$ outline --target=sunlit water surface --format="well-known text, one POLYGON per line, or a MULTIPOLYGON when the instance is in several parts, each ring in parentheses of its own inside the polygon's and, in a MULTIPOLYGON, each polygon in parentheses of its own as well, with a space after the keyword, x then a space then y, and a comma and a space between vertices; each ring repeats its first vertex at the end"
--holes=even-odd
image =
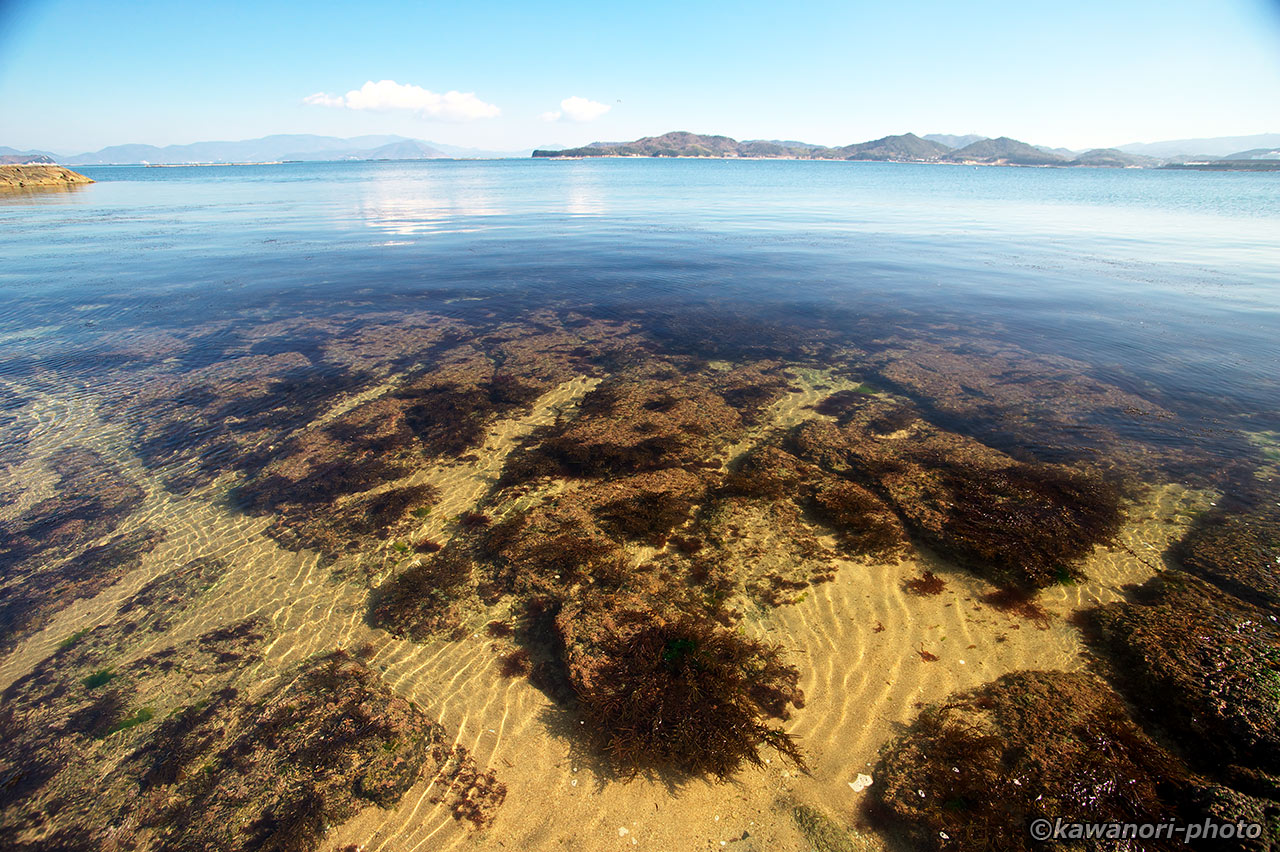
MULTIPOLYGON (((68 678, 76 701, 85 675, 108 666, 137 693, 95 713, 107 720, 83 770, 68 768, 31 801, 88 786, 154 729, 133 705, 163 717, 229 681, 253 697, 312 655, 341 647, 361 655, 395 693, 412 700, 506 784, 509 799, 479 836, 454 817, 437 780, 423 779, 388 810, 368 809, 330 839, 380 850, 471 847, 617 849, 637 837, 660 848, 714 848, 751 837, 760 849, 810 848, 797 802, 849 826, 880 746, 927 702, 1020 668, 1080 669, 1082 640, 1066 616, 1151 576, 1163 550, 1234 481, 1272 488, 1280 415, 1280 175, 1177 171, 1007 168, 790 161, 540 160, 83 169, 96 183, 77 190, 0 197, 0 520, 15 537, 4 557, 0 683, 22 707, 54 705, 23 683, 34 670, 68 678), (460 634, 395 640, 368 615, 367 592, 419 557, 377 537, 335 563, 314 551, 316 509, 263 486, 263 471, 290 471, 281 454, 378 431, 383 419, 348 420, 402 385, 475 358, 537 374, 540 354, 502 347, 524 329, 562 360, 601 342, 588 335, 633 334, 631 348, 714 377, 756 361, 786 372, 791 388, 721 455, 728 459, 805 421, 831 390, 869 383, 909 399, 934 423, 1025 459, 1124 466, 1150 477, 1114 547, 1085 560, 1086 582, 1045 590, 1037 628, 972 603, 988 587, 931 554, 872 569, 835 558, 835 578, 775 609, 751 609, 743 630, 785 644, 810 700, 787 724, 810 757, 810 776, 787 772, 781 760, 743 774, 728 799, 723 785, 617 778, 600 766, 544 692, 494 673, 493 655, 510 647, 478 631, 494 611, 471 610, 460 634), (263 634, 230 671, 146 681, 128 662, 248 618, 263 634), (179 577, 192 574, 154 614, 131 640, 118 633, 125 605, 150 580, 179 577), (938 599, 903 596, 903 582, 925 566, 947 576, 951 591, 938 599), (58 478, 90 482, 80 503, 59 492, 58 478), (91 548, 124 540, 119 560, 91 548), (257 503, 235 488, 257 482, 257 503), (313 522, 303 541, 288 526, 313 522)), ((603 349, 582 354, 583 374, 555 373, 535 403, 486 422, 478 448, 393 477, 438 495, 413 534, 441 540, 470 534, 454 520, 471 511, 522 511, 536 496, 486 503, 506 461, 534 431, 562 421, 617 363, 603 349)), ((750 515, 741 523, 761 545, 744 565, 782 566, 791 558, 787 536, 750 515)), ((110 819, 83 802, 87 825, 110 819)))

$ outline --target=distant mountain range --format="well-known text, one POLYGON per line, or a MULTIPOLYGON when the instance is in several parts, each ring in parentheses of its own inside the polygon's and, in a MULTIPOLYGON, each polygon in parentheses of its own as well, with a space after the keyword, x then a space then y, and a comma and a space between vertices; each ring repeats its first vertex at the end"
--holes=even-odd
POLYGON ((1237 152, 1243 152, 1249 149, 1268 148, 1280 148, 1280 134, 1262 134, 1258 135, 1179 140, 1150 143, 1134 143, 1118 146, 1121 151, 1154 157, 1167 160, 1176 159, 1227 159, 1237 152))
POLYGON ((908 133, 841 147, 829 147, 785 142, 754 140, 739 142, 726 136, 707 136, 684 132, 674 132, 624 143, 594 143, 585 147, 563 150, 535 150, 532 156, 542 158, 567 158, 613 156, 718 157, 751 157, 1004 165, 1043 166, 1146 167, 1162 165, 1160 160, 1115 149, 1098 149, 1082 152, 1037 147, 1006 137, 995 138, 934 135, 923 137, 908 133), (966 143, 954 148, 943 139, 966 143))
POLYGON ((288 161, 409 160, 448 158, 484 159, 534 157, 545 158, 627 156, 734 157, 966 163, 1012 165, 1122 167, 1151 167, 1184 163, 1222 163, 1214 169, 1236 168, 1262 171, 1266 162, 1280 161, 1280 134, 1181 140, 1152 143, 1133 143, 1112 148, 1083 151, 1030 145, 1007 137, 991 138, 978 135, 904 134, 834 148, 792 140, 737 140, 724 136, 676 132, 627 142, 595 142, 577 149, 551 150, 496 151, 461 147, 391 135, 375 135, 346 138, 299 134, 284 134, 243 141, 201 142, 160 147, 138 144, 113 146, 89 153, 65 154, 36 150, 23 151, 0 146, 0 163, 59 163, 64 165, 185 164, 247 163, 288 161))
POLYGON ((1280 147, 1273 147, 1269 148, 1257 148, 1239 152, 1227 156, 1221 159, 1228 160, 1280 160, 1280 147))
POLYGON ((174 164, 240 163, 255 162, 357 160, 394 160, 450 158, 504 158, 529 156, 530 151, 503 152, 466 148, 390 135, 367 136, 344 138, 297 134, 286 134, 241 141, 206 142, 160 147, 138 144, 111 146, 98 151, 79 154, 61 154, 45 151, 21 151, 0 146, 0 158, 26 162, 42 157, 65 165, 174 164))

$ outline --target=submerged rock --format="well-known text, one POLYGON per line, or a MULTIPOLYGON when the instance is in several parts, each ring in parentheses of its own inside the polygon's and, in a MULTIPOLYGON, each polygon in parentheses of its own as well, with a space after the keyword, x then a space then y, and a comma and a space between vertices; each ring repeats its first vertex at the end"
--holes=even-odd
POLYGON ((1122 519, 1122 496, 1118 485, 1087 469, 1020 461, 973 439, 940 428, 920 418, 914 408, 891 399, 876 398, 847 413, 846 423, 812 422, 799 426, 788 439, 798 456, 834 473, 859 483, 885 498, 915 537, 995 583, 1030 589, 1040 588, 1073 576, 1081 559, 1114 536, 1122 519))
POLYGON ((744 763, 762 764, 761 751, 768 745, 803 766, 798 748, 788 734, 764 721, 768 717, 787 718, 787 705, 804 703, 797 686, 798 671, 780 660, 779 648, 748 639, 713 622, 678 612, 664 614, 641 607, 594 610, 567 606, 556 619, 568 676, 591 732, 606 752, 624 769, 658 768, 691 774, 709 773, 725 779, 744 763))
MULTIPOLYGON (((1034 819, 1100 822, 1160 822, 1191 813, 1186 807, 1192 784, 1180 761, 1146 736, 1130 719, 1122 702, 1101 679, 1084 673, 1014 672, 975 690, 950 696, 944 703, 925 709, 903 736, 886 746, 874 775, 876 782, 870 789, 874 813, 908 836, 914 849, 957 850, 983 849, 1024 850, 1046 848, 1032 838, 1029 828, 1034 819)), ((1146 850, 1185 848, 1180 839, 1142 841, 1146 850)), ((1118 847, 1104 839, 1080 842, 1079 849, 1106 850, 1118 847)))
POLYGON ((57 479, 53 489, 55 495, 39 502, 15 519, 0 522, 0 570, 8 577, 16 566, 28 559, 55 557, 70 548, 84 545, 115 530, 141 503, 145 495, 141 487, 126 476, 118 467, 93 450, 77 447, 57 450, 46 462, 57 479))
POLYGON ((1089 619, 1098 632, 1095 641, 1114 667, 1116 684, 1153 723, 1171 732, 1181 746, 1212 770, 1234 764, 1280 775, 1280 627, 1271 615, 1183 572, 1167 571, 1144 584, 1129 601, 1110 604, 1090 612, 1089 619))
POLYGON ((1207 581, 1235 596, 1280 615, 1280 507, 1273 505, 1257 508, 1242 507, 1216 510, 1199 518, 1185 538, 1170 550, 1171 559, 1186 571, 1207 581))
POLYGON ((654 377, 667 374, 658 367, 632 374, 611 376, 585 397, 574 419, 540 431, 523 451, 513 455, 503 476, 503 484, 521 483, 542 476, 567 476, 577 478, 600 478, 682 467, 696 467, 705 463, 726 439, 739 434, 743 427, 743 415, 705 382, 693 377, 654 377))
POLYGON ((369 610, 370 621, 393 635, 423 640, 434 634, 450 635, 459 629, 461 622, 459 611, 466 597, 462 592, 472 578, 473 562, 461 547, 452 546, 431 555, 400 573, 372 593, 369 610))
POLYGON ((423 776, 439 775, 441 797, 455 817, 483 824, 505 797, 505 788, 490 771, 481 771, 464 751, 447 746, 442 729, 413 704, 395 695, 378 674, 341 650, 317 656, 283 675, 263 697, 254 699, 247 663, 261 660, 264 623, 249 620, 207 632, 196 639, 120 665, 117 646, 108 637, 85 636, 53 666, 44 667, 5 691, 9 747, 0 761, 0 843, 14 849, 300 850, 317 850, 329 830, 367 806, 391 807, 423 776), (78 674, 103 663, 115 662, 78 682, 78 674))
MULTIPOLYGON (((894 511, 884 500, 865 487, 834 474, 781 448, 767 444, 750 452, 726 478, 722 492, 728 496, 777 504, 790 501, 799 510, 828 527, 836 534, 838 544, 845 555, 876 561, 896 561, 908 552, 909 544, 905 529, 894 511)), ((795 526, 798 519, 782 526, 795 526)))
POLYGON ((0 647, 11 645, 17 638, 45 624, 54 613, 77 599, 93 597, 138 566, 142 558, 163 540, 163 534, 143 526, 93 544, 97 540, 116 532, 144 501, 144 490, 115 465, 92 450, 68 447, 53 454, 47 464, 56 477, 55 495, 39 502, 14 519, 0 521, 0 576, 4 583, 0 604, 0 647))
POLYGON ((433 762, 433 749, 443 741, 442 731, 411 703, 392 694, 376 674, 341 651, 312 660, 292 683, 257 706, 244 709, 227 735, 220 729, 226 720, 196 704, 165 721, 152 744, 138 752, 135 759, 147 768, 148 788, 168 777, 176 779, 165 804, 144 816, 143 823, 159 827, 159 849, 306 850, 318 848, 329 827, 339 824, 367 805, 392 806, 433 762), (195 747, 193 757, 209 761, 206 766, 169 766, 177 743, 195 744, 202 740, 221 743, 212 753, 195 747))

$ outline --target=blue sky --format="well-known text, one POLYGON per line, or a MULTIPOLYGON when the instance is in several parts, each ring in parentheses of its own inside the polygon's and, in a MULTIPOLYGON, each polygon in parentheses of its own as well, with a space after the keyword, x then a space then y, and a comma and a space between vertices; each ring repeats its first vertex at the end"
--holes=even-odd
POLYGON ((904 0, 897 2, 697 2, 664 0, 569 2, 297 2, 83 2, 75 0, 0 0, 0 145, 74 153, 122 143, 167 144, 293 132, 344 136, 391 133, 454 144, 503 149, 629 139, 676 129, 842 145, 903 131, 1007 135, 1037 144, 1080 148, 1176 138, 1280 132, 1280 0, 1082 0, 1073 3, 904 0), (347 94, 378 81, 394 82, 349 98, 347 94))

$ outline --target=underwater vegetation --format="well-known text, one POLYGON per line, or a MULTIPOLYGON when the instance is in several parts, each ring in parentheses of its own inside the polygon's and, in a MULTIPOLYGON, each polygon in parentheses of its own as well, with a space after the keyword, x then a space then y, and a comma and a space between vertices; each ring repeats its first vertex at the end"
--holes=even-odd
POLYGON ((1076 563, 1097 545, 1111 541, 1122 519, 1123 495, 1120 485, 1089 469, 1020 461, 965 436, 939 428, 920 418, 913 408, 879 394, 860 406, 844 425, 810 421, 796 428, 788 440, 798 457, 866 486, 890 504, 912 535, 947 557, 998 584, 1033 589, 1047 586, 1074 572, 1076 563))
MULTIPOLYGON (((1191 815, 1192 781, 1179 759, 1148 737, 1130 720, 1123 702, 1093 675, 1061 672, 1015 672, 970 692, 954 694, 940 704, 926 708, 903 735, 885 747, 874 775, 872 816, 906 835, 915 849, 958 850, 1027 850, 1045 848, 1032 839, 1027 827, 1036 818, 1107 822, 1156 822, 1191 815)), ((1179 838, 1142 842, 1150 850, 1186 848, 1179 838)), ((1106 839, 1084 843, 1080 849, 1115 849, 1106 839)))
POLYGON ((193 680, 219 684, 239 676, 257 656, 265 637, 262 622, 250 620, 227 625, 125 662, 118 652, 131 632, 122 624, 104 623, 9 686, 1 697, 9 717, 6 748, 0 751, 0 777, 7 779, 0 793, 0 845, 16 849, 69 848, 102 849, 113 832, 120 842, 132 843, 139 827, 138 776, 133 764, 120 758, 151 737, 172 705, 197 699, 193 680))
POLYGON ((0 646, 8 645, 24 634, 40 627, 56 612, 76 599, 91 597, 114 583, 141 564, 142 559, 163 540, 163 534, 152 528, 143 527, 117 535, 100 544, 92 546, 66 561, 45 563, 30 562, 9 575, 5 598, 0 604, 0 646))
MULTIPOLYGON (((1220 470, 1233 453, 1215 456, 1203 443, 1188 439, 1188 423, 1148 384, 1139 396, 1130 384, 1104 379, 1092 365, 1069 356, 1036 353, 1004 340, 986 339, 952 330, 924 339, 902 335, 888 339, 866 359, 865 368, 875 374, 874 384, 909 396, 928 420, 944 429, 958 431, 1017 458, 1069 464, 1101 459, 1124 466, 1147 481, 1190 477, 1199 482, 1207 481, 1206 470, 1220 470)), ((1191 406, 1188 415, 1215 417, 1212 392, 1205 395, 1203 411, 1191 406)), ((1190 400, 1184 397, 1176 403, 1186 410, 1190 400)))
MULTIPOLYGON (((498 656, 498 674, 507 677, 525 676, 582 719, 585 731, 622 773, 649 770, 727 776, 744 763, 759 762, 766 747, 800 762, 799 748, 768 719, 786 717, 788 705, 801 703, 796 670, 783 662, 780 649, 748 639, 731 628, 742 615, 725 604, 735 595, 746 595, 754 578, 718 560, 735 523, 713 506, 742 499, 719 491, 724 467, 707 456, 744 434, 744 413, 751 418, 787 387, 781 375, 766 380, 763 389, 744 387, 742 377, 690 375, 652 358, 630 369, 639 375, 607 379, 581 401, 575 416, 536 431, 512 456, 483 513, 486 524, 458 523, 456 536, 445 548, 395 576, 372 595, 370 621, 402 636, 451 635, 465 619, 471 589, 484 605, 508 604, 521 618, 509 639, 516 645, 498 656), (515 511, 502 500, 553 478, 566 478, 574 484, 515 511)), ((819 581, 807 574, 794 585, 769 586, 777 593, 819 581)), ((800 534, 802 509, 795 508, 790 531, 800 534)), ((829 577, 829 561, 812 570, 819 577, 829 577)))
POLYGON ((840 827, 830 816, 815 808, 798 803, 791 806, 791 818, 814 852, 857 852, 861 847, 855 844, 849 833, 840 827))
POLYGON ((728 777, 744 762, 761 763, 760 749, 767 745, 804 767, 799 749, 788 735, 764 721, 766 717, 787 718, 787 704, 802 704, 797 670, 780 661, 777 648, 747 639, 713 622, 676 614, 669 621, 644 610, 623 610, 601 618, 569 608, 556 619, 565 644, 568 675, 588 725, 604 750, 622 767, 672 769, 682 773, 728 777))
MULTIPOLYGON (((127 429, 141 462, 171 492, 254 515, 281 547, 315 552, 336 571, 386 582, 370 592, 369 621, 411 641, 489 633, 478 677, 528 678, 621 774, 727 777, 760 761, 803 763, 784 719, 800 705, 798 651, 767 642, 768 607, 792 605, 838 571, 871 573, 925 548, 937 574, 913 567, 906 590, 927 596, 957 583, 953 562, 1000 586, 979 601, 1050 625, 1035 591, 1077 577, 1084 558, 1115 536, 1133 482, 1212 480, 1201 444, 1232 449, 1244 440, 1200 433, 1174 402, 1136 377, 982 338, 983 329, 815 310, 669 306, 639 285, 625 298, 569 309, 536 273, 522 291, 475 299, 466 284, 345 301, 318 290, 172 330, 125 328, 87 391, 112 430, 127 429), (480 490, 516 424, 540 398, 538 428, 513 450, 492 490, 463 506, 456 480, 480 490)), ((15 848, 327 849, 328 829, 364 807, 392 807, 412 784, 429 779, 442 819, 484 826, 506 797, 502 781, 384 683, 369 654, 327 654, 297 663, 263 621, 207 623, 191 610, 228 569, 216 559, 162 567, 152 554, 164 534, 138 525, 144 491, 114 459, 75 449, 56 458, 34 506, 0 495, 0 644, 10 647, 68 601, 96 595, 141 566, 161 573, 118 606, 24 649, 50 651, 5 692, 0 723, 12 736, 0 752, 0 847, 15 848)), ((875 776, 890 819, 914 821, 915 848, 972 848, 977 826, 1018 847, 1028 815, 1051 807, 1117 816, 1258 815, 1276 823, 1275 709, 1276 517, 1271 501, 1204 514, 1168 561, 1210 584, 1187 594, 1152 585, 1099 615, 1098 652, 1116 673, 1112 689, 1091 676, 1025 673, 955 697, 922 717, 875 776)), ((814 848, 848 849, 837 817, 788 800, 786 809, 814 848)), ((914 641, 900 651, 917 674, 945 678, 954 654, 914 641)), ((11 413, 32 402, 0 388, 0 430, 12 431, 11 413)), ((152 505, 182 506, 164 493, 152 505)))
POLYGON ((483 825, 505 798, 505 788, 491 770, 480 770, 465 752, 447 745, 442 729, 411 703, 393 694, 377 674, 342 650, 315 656, 282 676, 262 698, 246 699, 246 663, 265 639, 256 622, 242 622, 211 631, 182 646, 168 648, 98 675, 94 698, 66 689, 66 679, 79 667, 66 665, 20 681, 4 693, 6 705, 24 714, 13 730, 12 748, 0 760, 0 778, 7 779, 0 805, 0 839, 13 849, 65 848, 244 849, 314 850, 321 847, 328 830, 367 806, 391 807, 419 779, 438 775, 451 811, 457 819, 483 825), (131 705, 129 696, 151 695, 165 707, 131 705), (57 829, 50 842, 47 827, 55 813, 57 829), (97 793, 93 798, 79 794, 89 783, 97 793), (47 835, 29 845, 21 837, 47 835), (193 688, 192 677, 207 683, 193 688))
MULTIPOLYGON (((1074 362, 1025 362, 1026 352, 901 347, 890 338, 864 350, 833 347, 829 333, 759 322, 700 325, 673 315, 615 323, 550 309, 506 323, 496 303, 472 320, 430 315, 214 330, 148 362, 153 377, 111 412, 136 430, 143 462, 180 494, 216 482, 284 548, 315 551, 338 570, 377 561, 387 580, 369 593, 369 622, 415 642, 487 631, 494 651, 487 676, 525 679, 548 695, 620 775, 729 778, 744 767, 780 757, 803 768, 805 756, 782 724, 804 701, 788 651, 752 633, 763 608, 793 604, 837 571, 874 571, 923 547, 1002 586, 982 601, 1049 625, 1035 590, 1076 577, 1083 558, 1112 539, 1124 515, 1130 474, 1145 467, 1108 454, 1172 429, 1166 409, 1089 376, 1074 362), (422 483, 426 467, 471 477, 514 419, 558 387, 487 493, 471 506, 422 483), (843 387, 813 405, 812 368, 837 365, 818 388, 843 387), (563 381, 600 381, 565 403, 563 381)), ((103 848, 104 841, 163 849, 324 849, 328 829, 366 807, 392 807, 417 780, 433 779, 433 801, 465 824, 486 826, 507 793, 500 779, 385 683, 361 657, 335 651, 276 672, 260 659, 270 636, 266 622, 229 623, 179 644, 157 641, 227 569, 217 560, 196 560, 147 582, 108 622, 74 634, 5 693, 4 723, 17 731, 12 752, 0 758, 0 844, 103 848)), ((929 848, 971 848, 975 830, 997 832, 1018 849, 1029 816, 1049 811, 1156 820, 1193 813, 1274 815, 1274 718, 1266 716, 1273 628, 1253 615, 1211 621, 1212 607, 1139 595, 1105 615, 1108 658, 1128 672, 1117 686, 1157 738, 1143 734, 1104 682, 1086 674, 1018 673, 929 709, 883 757, 874 789, 883 816, 929 848), (1211 783, 1190 773, 1231 760, 1232 770, 1211 783), (1177 748, 1191 736, 1217 740, 1202 756, 1177 748), (1169 719, 1147 720, 1146 709, 1168 706, 1169 719), (1182 688, 1183 706, 1162 698, 1182 688)), ((46 534, 61 552, 90 549, 55 568, 93 594, 137 566, 160 533, 118 530, 143 493, 92 453, 57 460, 59 501, 5 522, 4 555, 35 579, 46 534)), ((1202 517, 1170 561, 1266 607, 1274 518, 1260 508, 1244 524, 1232 512, 1202 517)), ((807 838, 843 848, 816 811, 796 811, 807 838)), ((909 594, 940 594, 951 576, 941 569, 908 579, 909 594)), ((947 664, 921 644, 916 652, 930 675, 947 664)), ((24 597, 12 611, 40 613, 41 601, 24 597)), ((1151 461, 1151 468, 1183 464, 1171 451, 1151 461)))
POLYGON ((691 376, 676 380, 671 374, 675 369, 658 361, 656 365, 637 367, 608 377, 582 400, 576 418, 536 432, 523 451, 510 461, 500 484, 510 485, 544 476, 600 478, 681 467, 696 468, 711 459, 720 442, 743 429, 743 415, 710 387, 708 382, 691 376))
POLYGON ((433 553, 397 575, 370 595, 369 620, 393 634, 421 640, 433 634, 450 634, 459 627, 460 590, 470 582, 474 563, 460 546, 455 545, 433 553))
MULTIPOLYGON (((875 561, 895 561, 909 552, 910 546, 904 526, 890 506, 867 488, 843 478, 772 443, 766 443, 750 451, 724 479, 723 492, 728 496, 768 502, 775 509, 789 502, 797 512, 805 514, 834 531, 841 549, 846 556, 859 557, 875 561)), ((801 521, 798 513, 791 526, 801 521)), ((790 439, 784 442, 790 448, 790 439)))
POLYGON ((1273 499, 1264 498, 1244 503, 1230 502, 1228 509, 1218 508, 1199 517, 1186 537, 1172 548, 1168 556, 1173 563, 1189 573, 1217 586, 1232 595, 1267 610, 1274 615, 1280 615, 1280 508, 1273 499))
MULTIPOLYGON (((142 823, 156 827, 159 849, 316 849, 331 825, 336 825, 370 804, 385 807, 394 804, 432 762, 432 748, 442 740, 441 730, 410 703, 391 694, 375 674, 340 650, 310 661, 291 684, 258 705, 235 710, 240 717, 212 751, 198 755, 206 763, 176 768, 151 761, 147 777, 157 781, 166 775, 178 779, 163 797, 151 796, 160 805, 143 816, 142 823)), ((162 737, 190 742, 201 721, 189 717, 172 717, 162 737)))
POLYGON ((931 570, 925 570, 921 576, 909 579, 904 585, 905 591, 909 594, 916 596, 934 596, 942 593, 946 588, 946 581, 938 576, 931 570))
POLYGON ((1115 684, 1153 725, 1169 732, 1204 768, 1240 767, 1280 778, 1280 628, 1267 612, 1225 594, 1208 583, 1178 571, 1164 571, 1134 592, 1131 600, 1102 606, 1088 615, 1096 634, 1095 643, 1113 667, 1115 684))
POLYGON ((434 780, 439 786, 430 798, 431 802, 446 805, 455 820, 466 820, 476 827, 483 827, 491 821, 497 809, 506 799, 506 785, 499 781, 493 769, 481 770, 467 748, 457 744, 448 748, 438 743, 433 749, 433 758, 438 767, 434 780))
POLYGON ((35 503, 17 516, 0 521, 0 649, 11 647, 20 637, 44 625, 53 614, 76 599, 92 597, 125 575, 164 538, 158 531, 142 528, 123 533, 95 546, 94 541, 114 533, 142 502, 145 492, 111 462, 92 450, 74 447, 57 450, 45 463, 54 476, 53 495, 35 503))
POLYGON ((0 535, 4 536, 0 549, 0 572, 8 576, 16 566, 33 557, 60 552, 77 545, 83 545, 114 530, 141 502, 144 496, 143 490, 113 464, 94 451, 82 448, 65 448, 55 452, 45 463, 57 479, 53 489, 55 495, 39 502, 17 519, 0 522, 0 535))
POLYGON ((331 559, 341 555, 369 550, 373 543, 392 539, 412 529, 418 521, 417 511, 430 506, 437 498, 437 490, 427 484, 397 487, 335 501, 326 512, 310 511, 276 516, 267 532, 284 546, 296 549, 306 548, 314 550, 331 559))
MULTIPOLYGON (((258 316, 229 328, 216 322, 160 336, 148 353, 122 373, 146 369, 152 380, 112 402, 107 415, 130 425, 143 463, 161 473, 168 488, 183 494, 231 472, 256 480, 268 468, 306 489, 326 490, 323 478, 308 478, 297 468, 308 458, 329 466, 339 493, 347 493, 377 471, 367 453, 415 459, 460 453, 480 438, 491 419, 519 410, 544 390, 579 373, 591 371, 605 352, 632 348, 628 324, 574 318, 574 329, 566 330, 567 319, 536 310, 516 324, 500 324, 491 312, 475 311, 466 323, 445 314, 415 310, 371 315, 331 304, 320 307, 320 315, 263 321, 258 316), (311 425, 324 411, 345 406, 359 393, 382 384, 391 374, 403 379, 373 398, 346 410, 319 426, 311 425), (296 457, 290 471, 277 467, 288 456, 296 457)), ((287 495, 273 493, 281 482, 252 485, 244 494, 245 504, 263 512, 287 495)))
POLYGON ((394 398, 409 403, 404 412, 405 423, 420 443, 424 454, 430 456, 459 455, 481 443, 490 420, 503 413, 529 404, 546 389, 542 384, 527 384, 511 374, 495 374, 487 381, 474 386, 442 385, 410 388, 396 392, 394 398))

